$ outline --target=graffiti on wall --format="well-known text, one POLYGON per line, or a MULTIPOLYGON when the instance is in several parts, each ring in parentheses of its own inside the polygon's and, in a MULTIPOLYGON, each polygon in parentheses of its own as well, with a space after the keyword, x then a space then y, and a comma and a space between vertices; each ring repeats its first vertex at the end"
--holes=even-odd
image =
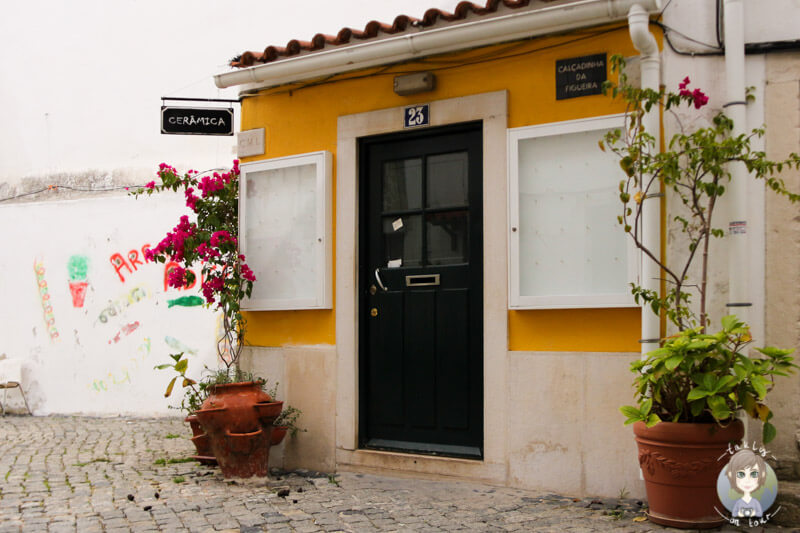
MULTIPOLYGON (((126 282, 126 275, 129 277, 140 269, 138 268, 151 261, 146 257, 146 253, 150 248, 150 244, 143 244, 140 249, 130 249, 125 256, 118 252, 113 254, 109 257, 109 261, 122 284, 126 282)), ((163 273, 164 289, 165 291, 169 290, 168 280, 170 271, 180 266, 177 262, 170 261, 165 264, 163 273)), ((190 285, 181 288, 178 290, 188 290, 197 286, 198 280, 202 285, 202 280, 195 271, 191 271, 195 276, 195 281, 190 285)))
POLYGON ((145 244, 141 246, 140 250, 134 249, 129 250, 126 257, 119 253, 115 253, 110 256, 109 260, 119 278, 123 284, 126 280, 122 270, 127 270, 128 276, 139 270, 137 266, 142 266, 146 263, 150 262, 146 256, 146 251, 150 248, 150 244, 145 244))
POLYGON ((190 307, 203 305, 204 301, 202 297, 196 296, 184 296, 179 298, 175 299, 168 300, 168 308, 171 308, 175 306, 190 307))
MULTIPOLYGON (((125 366, 115 372, 109 372, 103 379, 95 379, 87 385, 88 389, 98 393, 108 391, 110 387, 127 383, 132 383, 129 367, 125 366)), ((135 370, 139 369, 140 360, 143 361, 150 354, 151 348, 151 339, 148 337, 144 337, 141 344, 137 347, 137 356, 128 358, 133 364, 135 370)))
POLYGON ((108 344, 117 343, 120 341, 122 336, 128 336, 140 327, 140 323, 136 320, 135 322, 124 325, 116 334, 113 338, 108 341, 108 344))
POLYGON ((170 336, 166 336, 164 340, 167 345, 178 353, 182 352, 192 354, 192 355, 197 354, 197 350, 189 347, 177 339, 170 336))
POLYGON ((59 333, 55 325, 55 319, 52 304, 45 276, 45 268, 40 260, 34 259, 34 270, 37 282, 39 294, 44 314, 44 318, 48 329, 48 333, 53 343, 59 340, 59 333))
POLYGON ((150 296, 147 288, 143 285, 139 285, 122 295, 113 301, 109 301, 109 305, 102 310, 98 316, 97 320, 102 323, 107 323, 111 317, 115 317, 119 314, 126 308, 139 302, 150 296))
POLYGON ((82 255, 74 255, 69 258, 67 265, 69 282, 69 287, 72 298, 73 308, 82 308, 84 304, 86 292, 88 287, 88 275, 89 261, 87 257, 82 255))

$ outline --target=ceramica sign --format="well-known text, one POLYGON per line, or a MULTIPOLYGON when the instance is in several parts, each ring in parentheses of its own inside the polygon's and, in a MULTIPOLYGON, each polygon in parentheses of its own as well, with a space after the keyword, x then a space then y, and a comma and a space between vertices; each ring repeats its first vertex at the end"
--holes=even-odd
POLYGON ((233 110, 222 108, 193 108, 162 106, 161 111, 161 134, 195 135, 210 135, 233 136, 233 110))
POLYGON ((602 94, 602 84, 606 79, 606 53, 593 55, 561 60, 556 60, 556 99, 560 100, 584 96, 602 94))

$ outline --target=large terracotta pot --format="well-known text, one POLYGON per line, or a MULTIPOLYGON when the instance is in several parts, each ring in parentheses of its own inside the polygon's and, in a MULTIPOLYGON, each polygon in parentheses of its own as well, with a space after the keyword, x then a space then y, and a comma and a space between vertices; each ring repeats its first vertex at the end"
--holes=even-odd
POLYGON ((201 425, 207 432, 213 453, 218 462, 224 477, 240 477, 267 476, 272 427, 272 423, 282 410, 283 402, 274 402, 261 388, 260 384, 255 382, 245 382, 212 386, 210 394, 196 413, 201 425))
POLYGON ((736 420, 724 428, 716 424, 701 424, 661 422, 650 428, 641 422, 633 424, 639 451, 639 461, 645 481, 649 506, 648 517, 653 522, 672 527, 706 529, 720 526, 727 521, 719 514, 726 512, 717 495, 716 484, 719 473, 728 462, 730 455, 727 451, 729 443, 739 444, 744 434, 742 421, 736 420))
POLYGON ((216 466, 217 462, 211 449, 210 441, 208 436, 201 426, 198 418, 194 413, 185 417, 185 422, 189 423, 193 436, 191 440, 195 446, 197 454, 191 457, 202 464, 216 466))

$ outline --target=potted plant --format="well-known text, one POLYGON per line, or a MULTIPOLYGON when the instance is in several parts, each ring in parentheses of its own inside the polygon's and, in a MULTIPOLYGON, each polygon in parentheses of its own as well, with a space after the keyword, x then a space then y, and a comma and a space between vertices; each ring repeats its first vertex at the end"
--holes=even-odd
MULTIPOLYGON (((273 446, 279 445, 284 439, 288 432, 293 438, 299 431, 307 431, 298 427, 297 422, 302 413, 300 409, 294 407, 288 404, 284 404, 283 409, 276 419, 273 422, 273 426, 271 442, 273 446)), ((267 392, 272 398, 277 400, 277 391, 279 383, 277 381, 274 386, 267 392)))
POLYGON ((165 392, 165 397, 171 396, 176 382, 180 377, 184 393, 180 405, 175 407, 186 414, 184 421, 189 424, 193 435, 191 439, 197 452, 192 458, 198 460, 201 464, 210 465, 217 465, 217 461, 213 454, 207 433, 203 430, 198 418, 195 413, 209 395, 209 388, 213 383, 210 379, 193 380, 186 375, 188 368, 188 358, 182 353, 168 355, 174 362, 156 365, 155 369, 173 369, 177 374, 169 383, 165 392))
POLYGON ((662 346, 631 365, 638 405, 621 407, 627 424, 633 424, 648 495, 650 520, 664 525, 694 528, 714 527, 724 523, 716 490, 717 476, 726 463, 721 460, 729 443, 742 441, 743 423, 735 417, 740 409, 763 423, 763 443, 773 440, 776 431, 765 398, 773 385, 775 376, 784 375, 796 368, 789 350, 767 347, 756 350, 764 357, 751 355, 746 349, 752 340, 748 326, 732 315, 721 319, 722 330, 711 332, 707 309, 709 240, 725 233, 713 225, 714 211, 731 177, 726 164, 742 162, 754 178, 763 180, 768 188, 796 203, 800 196, 788 191, 778 175, 784 167, 800 168, 800 156, 792 154, 784 161, 771 161, 750 145, 753 138, 764 134, 762 129, 755 129, 748 135, 732 136, 733 121, 719 111, 709 125, 690 132, 675 133, 664 152, 657 150, 654 137, 643 127, 643 114, 660 106, 665 112, 686 104, 700 110, 709 100, 699 89, 689 90, 690 78, 682 80, 678 93, 633 87, 627 82, 622 56, 613 56, 612 70, 619 73, 618 83, 607 82, 604 89, 627 103, 625 128, 608 133, 599 147, 618 155, 624 175, 619 187, 622 211, 617 220, 641 252, 660 267, 667 287, 663 294, 632 284, 635 300, 667 318, 677 333, 663 340, 662 346), (648 249, 641 239, 642 199, 665 190, 678 200, 680 208, 673 211, 674 220, 689 242, 685 256, 662 259, 660 251, 648 249), (700 258, 698 279, 689 278, 696 259, 700 258), (697 310, 691 305, 696 296, 697 310))
MULTIPOLYGON (((174 167, 161 163, 157 172, 160 183, 152 181, 131 194, 137 196, 165 191, 182 191, 194 220, 187 215, 181 216, 179 222, 155 248, 146 251, 146 259, 160 263, 173 262, 178 264, 167 273, 169 287, 181 288, 193 286, 197 280, 191 266, 201 265, 200 285, 207 306, 221 313, 223 334, 217 343, 218 356, 224 367, 203 390, 209 393, 199 407, 191 403, 195 397, 190 393, 190 406, 208 436, 211 447, 225 477, 266 476, 273 421, 281 411, 282 402, 275 402, 263 389, 264 382, 240 371, 239 360, 245 337, 245 321, 240 308, 240 301, 251 294, 255 277, 239 250, 237 237, 238 221, 239 167, 235 159, 232 168, 225 172, 198 173, 192 169, 181 175, 174 167)), ((184 385, 193 391, 196 384, 185 376, 186 360, 173 354, 174 368, 179 374, 173 378, 167 389, 168 396, 179 377, 184 385)))

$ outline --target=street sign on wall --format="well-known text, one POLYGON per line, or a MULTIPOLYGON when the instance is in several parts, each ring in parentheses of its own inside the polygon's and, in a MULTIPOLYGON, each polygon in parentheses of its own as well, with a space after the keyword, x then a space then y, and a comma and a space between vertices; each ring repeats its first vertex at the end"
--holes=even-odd
POLYGON ((224 108, 196 108, 161 106, 161 134, 193 135, 210 135, 233 136, 233 110, 224 108))
POLYGON ((602 94, 602 83, 606 80, 606 54, 597 54, 593 55, 566 59, 556 61, 556 99, 560 100, 591 95, 602 94))

